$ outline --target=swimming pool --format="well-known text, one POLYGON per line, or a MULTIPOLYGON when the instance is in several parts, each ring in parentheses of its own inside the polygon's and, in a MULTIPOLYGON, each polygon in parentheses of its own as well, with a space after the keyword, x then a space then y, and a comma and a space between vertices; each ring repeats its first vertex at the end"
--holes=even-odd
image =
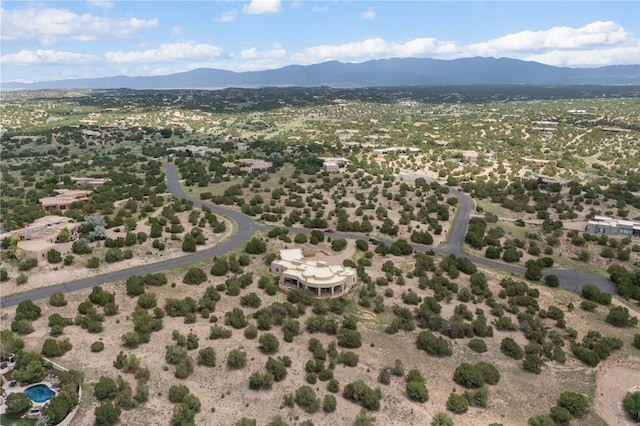
POLYGON ((45 402, 49 400, 54 396, 55 396, 55 392, 50 389, 47 385, 43 384, 38 384, 26 388, 23 392, 36 403, 41 403, 45 402))

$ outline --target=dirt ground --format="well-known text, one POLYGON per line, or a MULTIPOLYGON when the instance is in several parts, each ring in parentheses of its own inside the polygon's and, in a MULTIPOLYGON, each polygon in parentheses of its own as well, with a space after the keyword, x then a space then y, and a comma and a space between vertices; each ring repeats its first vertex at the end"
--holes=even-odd
POLYGON ((597 391, 595 403, 595 408, 602 417, 607 420, 607 423, 613 426, 633 426, 636 424, 627 414, 622 404, 622 401, 629 390, 634 387, 640 386, 640 357, 633 357, 624 359, 608 360, 604 362, 599 366, 597 374, 597 391))
MULTIPOLYGON (((127 296, 123 282, 104 285, 105 290, 115 293, 120 313, 106 319, 104 332, 93 335, 75 326, 66 327, 62 338, 69 338, 73 344, 72 350, 55 361, 85 371, 86 392, 73 424, 93 425, 96 402, 91 396, 91 386, 102 374, 114 378, 121 374, 135 390, 136 383, 132 375, 120 372, 111 365, 120 351, 138 356, 143 367, 151 369, 150 400, 139 408, 122 411, 121 424, 166 425, 172 416, 173 406, 167 399, 168 389, 172 384, 185 384, 200 400, 203 408, 195 417, 196 424, 230 426, 243 416, 257 419, 260 426, 278 414, 292 426, 310 418, 317 425, 350 425, 361 408, 336 394, 337 410, 333 413, 305 413, 299 406, 287 407, 283 406, 283 397, 305 384, 304 364, 313 357, 307 348, 308 338, 317 337, 325 347, 336 337, 321 333, 297 335, 292 343, 284 342, 280 328, 275 326, 271 331, 280 341, 280 349, 275 356, 290 356, 292 361, 287 377, 267 391, 253 391, 248 388, 249 376, 256 371, 262 371, 267 357, 258 350, 258 339, 248 340, 243 335, 243 330, 234 330, 231 339, 209 340, 210 321, 199 317, 195 324, 184 324, 183 318, 164 317, 164 329, 152 334, 151 342, 131 351, 120 344, 120 336, 132 330, 130 315, 138 301, 127 296), (200 348, 212 346, 217 354, 217 367, 197 366, 185 381, 174 378, 175 367, 164 363, 164 347, 172 343, 172 330, 199 335, 200 348), (229 369, 226 364, 227 353, 238 347, 247 353, 247 366, 238 370, 229 369), (99 354, 90 353, 90 345, 97 340, 105 342, 105 350, 99 354)), ((486 361, 495 364, 501 374, 501 382, 489 390, 489 407, 485 409, 471 408, 464 415, 452 415, 457 426, 487 425, 495 421, 507 425, 524 425, 530 416, 547 413, 562 391, 569 389, 590 395, 597 385, 595 410, 608 424, 616 425, 609 416, 608 401, 620 401, 627 389, 639 382, 640 360, 632 361, 627 352, 602 365, 597 371, 587 368, 572 357, 564 365, 548 362, 539 376, 523 372, 519 362, 503 356, 498 348, 503 337, 511 336, 522 345, 528 343, 521 332, 494 332, 494 337, 484 339, 490 349, 486 354, 477 354, 466 347, 466 340, 453 340, 453 357, 435 358, 415 349, 415 338, 421 329, 389 335, 383 331, 393 316, 390 307, 396 304, 402 306, 401 293, 411 289, 421 296, 430 295, 430 291, 417 289, 417 279, 407 279, 406 286, 391 285, 395 295, 385 300, 386 312, 377 315, 354 304, 359 320, 358 329, 362 334, 363 347, 353 350, 361 357, 357 367, 336 366, 335 376, 340 382, 340 393, 346 384, 362 378, 370 387, 382 387, 381 410, 372 413, 377 419, 376 424, 393 426, 428 425, 435 413, 446 410, 446 402, 452 390, 463 391, 452 379, 454 369, 462 362, 486 361), (384 367, 391 366, 396 358, 402 361, 406 371, 416 368, 426 377, 430 400, 422 404, 411 402, 406 396, 404 379, 392 376, 391 385, 380 385, 377 381, 378 372, 384 367)), ((89 295, 89 289, 67 295, 68 306, 55 308, 44 302, 38 303, 43 309, 42 318, 33 323, 37 331, 24 337, 28 349, 39 351, 48 335, 47 317, 54 312, 73 318, 77 312, 77 306, 89 295)), ((182 272, 168 273, 169 283, 176 282, 175 289, 168 285, 148 289, 157 294, 160 307, 166 298, 200 297, 207 286, 222 283, 225 278, 210 277, 207 283, 196 286, 182 284, 182 272)), ((561 290, 540 287, 540 306, 579 303, 579 297, 561 290)), ((581 337, 588 330, 594 314, 577 309, 570 313, 565 312, 568 325, 577 329, 581 337)), ((342 252, 333 256, 327 242, 314 247, 325 260, 338 262, 355 252, 353 242, 342 252)), ((223 294, 214 312, 222 326, 225 313, 238 306, 239 298, 223 294)), ((375 256, 370 272, 375 281, 383 261, 391 260, 404 270, 406 259, 390 256, 382 258, 375 256)), ((267 296, 253 284, 241 293, 256 292, 263 301, 262 306, 286 300, 286 295, 267 296)), ((498 293, 501 273, 483 269, 489 279, 491 291, 498 293)), ((449 317, 459 302, 455 299, 450 303, 443 302, 442 317, 449 317)), ((318 381, 312 388, 320 398, 328 394, 325 382, 318 381)), ((15 312, 14 308, 3 311, 3 328, 7 327, 15 312)), ((271 251, 289 244, 271 240, 271 251)), ((457 280, 460 286, 468 285, 468 277, 463 275, 457 280)), ((303 327, 306 318, 312 314, 308 308, 306 315, 298 319, 303 327)), ((255 308, 242 308, 249 318, 255 308)), ((261 274, 265 267, 259 266, 254 271, 261 274)), ((351 293, 350 298, 356 300, 357 290, 351 293)), ((488 311, 486 304, 476 306, 488 311)), ((189 353, 196 358, 196 350, 189 353)))
MULTIPOLYGON (((183 318, 164 317, 164 329, 152 334, 151 342, 131 351, 122 346, 120 336, 132 330, 131 315, 137 300, 126 295, 124 283, 108 283, 103 289, 115 293, 120 313, 106 319, 104 332, 92 335, 76 326, 66 327, 62 338, 70 338, 74 348, 56 361, 63 365, 82 370, 86 376, 87 390, 73 424, 93 425, 96 402, 91 396, 91 386, 104 374, 114 378, 121 374, 135 390, 136 383, 132 375, 123 374, 111 365, 120 351, 138 356, 143 367, 151 369, 150 400, 139 408, 122 411, 121 423, 133 425, 166 425, 172 416, 173 406, 166 396, 172 384, 185 384, 202 402, 202 411, 196 415, 196 425, 233 425, 240 417, 256 418, 261 426, 278 414, 292 426, 311 418, 316 425, 350 425, 361 407, 337 395, 337 410, 333 413, 306 413, 299 407, 284 407, 282 398, 306 383, 304 365, 312 357, 306 346, 310 337, 318 338, 325 347, 336 338, 322 333, 297 335, 292 343, 284 342, 279 326, 270 331, 280 340, 280 349, 276 356, 289 356, 293 361, 286 378, 268 391, 251 391, 248 387, 249 376, 254 372, 264 370, 265 355, 260 352, 257 341, 244 338, 242 330, 233 330, 232 338, 224 340, 208 340, 211 322, 199 317, 195 324, 184 324, 183 318), (174 377, 175 368, 165 363, 164 348, 172 343, 172 330, 199 335, 200 348, 212 346, 217 354, 217 367, 196 366, 192 375, 181 381, 174 377), (247 353, 247 367, 237 370, 230 370, 225 363, 228 353, 238 347, 247 353), (98 340, 105 342, 105 350, 98 355, 90 351, 91 344, 98 340)), ((372 388, 380 386, 383 394, 380 411, 372 413, 380 426, 428 425, 435 413, 446 410, 446 401, 452 391, 463 392, 452 379, 454 369, 462 362, 486 361, 495 364, 501 373, 501 383, 490 388, 489 407, 485 409, 471 408, 463 415, 452 415, 457 426, 475 426, 498 422, 507 425, 525 425, 530 416, 548 413, 561 391, 569 389, 596 397, 593 410, 610 425, 628 426, 619 403, 629 387, 640 384, 640 359, 634 356, 629 341, 625 339, 625 352, 605 362, 596 370, 586 368, 571 356, 565 365, 548 362, 539 376, 522 371, 520 363, 502 355, 499 349, 501 339, 509 335, 522 345, 528 343, 521 332, 494 332, 494 337, 485 339, 490 350, 485 354, 477 354, 466 347, 466 340, 453 340, 454 356, 447 358, 433 358, 416 349, 415 342, 419 330, 388 335, 383 330, 393 317, 391 307, 395 304, 402 306, 401 293, 411 289, 423 297, 432 293, 418 289, 417 278, 407 279, 404 288, 393 283, 394 296, 385 300, 386 312, 378 315, 357 306, 357 289, 349 296, 354 302, 364 345, 355 351, 361 359, 355 368, 338 365, 335 371, 342 390, 346 384, 362 378, 372 388), (426 379, 430 400, 423 404, 412 402, 406 397, 404 379, 393 377, 389 387, 377 383, 378 371, 391 365, 396 358, 402 360, 406 371, 417 367, 426 379)), ((158 254, 149 242, 134 246, 134 259, 113 264, 103 264, 96 271, 79 264, 57 268, 44 262, 29 273, 29 282, 17 288, 13 279, 0 287, 3 293, 30 289, 157 261, 158 254)), ((48 334, 47 317, 54 312, 74 319, 78 306, 91 293, 90 289, 67 294, 68 306, 56 308, 41 300, 42 317, 34 323, 35 332, 25 337, 27 348, 39 352, 48 334)), ((160 307, 166 298, 200 297, 207 286, 223 283, 225 278, 209 277, 209 281, 196 287, 182 284, 183 271, 171 271, 167 273, 171 285, 149 289, 157 294, 160 307)), ((556 289, 537 286, 541 293, 541 306, 579 304, 579 296, 556 289)), ((604 318, 604 312, 587 313, 579 309, 569 312, 564 309, 568 325, 583 336, 593 324, 594 315, 604 318)), ((306 247, 306 251, 315 249, 317 257, 339 263, 346 258, 358 257, 353 240, 342 253, 332 253, 329 243, 306 247)), ((374 256, 374 263, 367 271, 373 279, 384 274, 379 270, 383 261, 390 260, 406 273, 412 266, 407 258, 374 256)), ((224 313, 239 306, 239 298, 223 295, 214 313, 224 323, 224 313)), ((267 296, 253 284, 241 293, 257 292, 265 305, 286 301, 286 295, 267 296)), ((179 244, 166 238, 167 249, 159 254, 164 259, 185 255, 179 244)), ((497 294, 503 273, 483 269, 489 279, 491 290, 497 294)), ((206 233, 208 247, 219 243, 233 231, 228 222, 225 234, 206 233)), ((8 328, 16 310, 12 308, 2 311, 2 328, 8 328)), ((442 317, 449 318, 459 302, 443 303, 442 317)), ((325 382, 318 381, 312 388, 320 398, 328 394, 325 382)), ((265 272, 266 268, 258 259, 251 267, 256 277, 265 272)), ((270 251, 293 246, 278 240, 270 240, 270 251)), ((468 277, 462 275, 457 281, 461 286, 468 285, 468 277)), ((480 308, 488 312, 488 306, 469 304, 470 309, 480 308)), ((248 318, 257 309, 242 308, 248 318)), ((311 313, 310 308, 300 320, 301 326, 311 313)), ((149 231, 141 221, 136 231, 149 231)), ((110 237, 125 236, 110 229, 110 237)), ((609 327, 603 334, 608 335, 616 331, 609 327)), ((190 229, 184 213, 182 224, 190 229)), ((591 416, 592 424, 603 424, 591 416)))

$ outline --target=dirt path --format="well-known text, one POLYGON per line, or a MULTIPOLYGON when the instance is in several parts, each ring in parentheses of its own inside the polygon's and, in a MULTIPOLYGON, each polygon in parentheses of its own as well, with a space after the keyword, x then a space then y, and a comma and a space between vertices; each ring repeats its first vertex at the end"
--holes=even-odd
POLYGON ((636 424, 629 417, 624 409, 622 402, 628 390, 635 386, 640 386, 640 358, 626 358, 619 360, 607 360, 601 363, 598 369, 596 379, 596 390, 595 409, 610 426, 633 426, 636 424))

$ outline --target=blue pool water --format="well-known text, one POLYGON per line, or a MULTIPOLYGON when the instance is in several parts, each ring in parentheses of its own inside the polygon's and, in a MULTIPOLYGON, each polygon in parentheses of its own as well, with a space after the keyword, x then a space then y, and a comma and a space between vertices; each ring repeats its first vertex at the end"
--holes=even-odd
POLYGON ((39 384, 26 388, 23 392, 28 396, 35 402, 40 403, 45 402, 51 399, 55 394, 47 385, 43 384, 39 384))

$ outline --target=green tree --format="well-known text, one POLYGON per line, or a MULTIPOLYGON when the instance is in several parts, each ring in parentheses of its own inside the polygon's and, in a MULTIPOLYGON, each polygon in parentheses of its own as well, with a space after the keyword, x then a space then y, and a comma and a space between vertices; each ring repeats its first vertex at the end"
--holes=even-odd
POLYGON ((100 400, 109 399, 113 399, 117 396, 118 392, 118 387, 115 381, 111 378, 107 376, 102 375, 94 387, 94 395, 96 399, 100 400))
POLYGON ((627 393, 623 401, 623 405, 625 409, 631 418, 635 421, 640 421, 640 390, 635 392, 627 392, 627 393))
POLYGON ((20 417, 29 410, 32 406, 32 400, 25 394, 21 392, 13 392, 8 395, 5 402, 6 408, 6 413, 12 417, 20 417))
POLYGON ((50 296, 49 300, 49 304, 52 306, 57 307, 66 306, 67 302, 64 294, 60 291, 56 291, 50 296))
POLYGON ((197 267, 190 267, 185 275, 183 279, 183 283, 190 285, 198 285, 206 281, 207 281, 207 276, 205 272, 201 269, 197 267))
POLYGON ((320 408, 321 402, 311 387, 304 385, 295 390, 295 402, 306 411, 312 413, 316 411, 320 408))
POLYGON ((465 387, 470 388, 474 388, 481 387, 485 382, 484 374, 480 369, 468 363, 462 363, 455 369, 453 378, 455 382, 465 387))
POLYGON ((452 426, 454 425, 453 421, 447 413, 441 412, 435 414, 432 420, 431 425, 432 426, 452 426))
POLYGON ((61 253, 54 249, 50 249, 47 253, 47 259, 50 264, 54 264, 61 263, 62 261, 62 257, 61 253))
POLYGON ((57 238, 58 242, 63 243, 67 242, 69 241, 71 237, 71 233, 67 227, 63 227, 60 231, 57 238))
POLYGON ((420 402, 426 402, 429 398, 429 394, 424 382, 419 380, 413 380, 406 383, 406 389, 409 399, 420 402))
POLYGON ((509 337, 505 337, 501 343, 500 349, 504 354, 517 360, 522 359, 524 355, 524 351, 522 349, 514 339, 509 337))
POLYGON ((185 397, 190 391, 188 387, 184 385, 172 385, 169 390, 168 397, 170 402, 175 403, 181 403, 185 397))
POLYGON ((238 349, 233 349, 229 354, 227 358, 227 363, 230 367, 235 369, 244 367, 246 364, 246 353, 238 349))
POLYGON ((214 367, 216 366, 216 353, 213 347, 205 347, 200 350, 198 354, 198 363, 205 366, 214 367))
POLYGON ((336 408, 337 404, 336 398, 332 395, 328 394, 323 397, 322 403, 322 407, 323 411, 327 413, 334 412, 336 408))
POLYGON ((638 321, 636 317, 630 316, 628 308, 621 306, 615 306, 610 309, 606 319, 607 322, 617 327, 626 327, 636 325, 638 321))
POLYGON ((99 406, 95 408, 94 412, 95 420, 95 424, 99 426, 109 426, 117 423, 120 417, 121 413, 120 407, 109 400, 106 400, 101 402, 99 406))
POLYGON ((184 238, 182 245, 182 250, 186 252, 195 252, 197 248, 196 240, 194 236, 189 233, 187 233, 184 238))
POLYGON ((467 411, 469 406, 469 402, 465 396, 452 392, 449 397, 446 404, 448 410, 452 411, 454 413, 459 414, 463 413, 467 411))
POLYGON ((266 253, 267 249, 266 247, 266 243, 262 240, 256 237, 254 237, 246 244, 245 249, 245 251, 249 254, 261 254, 266 253))
POLYGON ((264 333, 259 339, 260 347, 261 351, 267 354, 272 354, 278 351, 279 347, 279 342, 277 338, 273 334, 269 333, 264 333))
POLYGON ((568 391, 563 391, 558 400, 558 406, 566 408, 570 412, 572 416, 577 417, 582 417, 588 412, 589 408, 589 400, 583 395, 574 392, 568 391))

